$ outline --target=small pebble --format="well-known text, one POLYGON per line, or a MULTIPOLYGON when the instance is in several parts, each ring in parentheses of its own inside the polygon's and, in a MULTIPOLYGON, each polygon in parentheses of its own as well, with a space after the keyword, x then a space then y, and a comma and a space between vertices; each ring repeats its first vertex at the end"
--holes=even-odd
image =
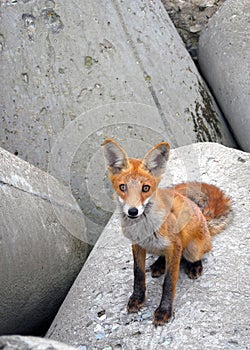
POLYGON ((99 340, 103 339, 105 337, 105 333, 97 333, 95 336, 96 339, 99 340))
POLYGON ((146 311, 146 312, 142 314, 142 319, 152 318, 150 317, 152 317, 152 313, 150 311, 146 311))
POLYGON ((203 27, 202 25, 196 24, 195 25, 190 27, 190 32, 195 33, 197 33, 201 31, 203 27))
POLYGON ((117 329, 121 326, 119 324, 113 324, 112 327, 112 331, 118 330, 117 329))
POLYGON ((101 292, 97 294, 95 298, 95 300, 99 300, 103 297, 103 293, 101 292))
POLYGON ((104 314, 105 316, 105 310, 102 310, 98 312, 98 316, 99 318, 103 316, 104 314))
POLYGON ((105 336, 105 332, 103 327, 99 324, 97 324, 94 329, 95 337, 98 340, 100 340, 104 338, 105 336))
POLYGON ((107 318, 106 314, 103 314, 103 315, 99 317, 100 321, 103 321, 107 318))
POLYGON ((214 6, 215 1, 213 0, 207 0, 203 1, 200 5, 199 3, 199 8, 203 8, 210 7, 214 6))

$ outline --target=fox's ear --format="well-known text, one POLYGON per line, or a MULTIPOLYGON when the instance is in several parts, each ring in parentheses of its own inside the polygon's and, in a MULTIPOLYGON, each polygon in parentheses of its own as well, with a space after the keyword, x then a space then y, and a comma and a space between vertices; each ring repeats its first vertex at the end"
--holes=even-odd
POLYGON ((162 142, 156 145, 147 152, 142 162, 142 168, 150 172, 153 176, 158 177, 162 175, 165 170, 167 162, 169 157, 170 149, 170 145, 166 142, 162 142))
POLYGON ((123 169, 125 169, 129 167, 129 162, 128 157, 126 153, 123 149, 118 143, 111 139, 106 139, 103 144, 104 150, 104 155, 106 160, 107 166, 108 171, 113 175, 120 173, 123 169))

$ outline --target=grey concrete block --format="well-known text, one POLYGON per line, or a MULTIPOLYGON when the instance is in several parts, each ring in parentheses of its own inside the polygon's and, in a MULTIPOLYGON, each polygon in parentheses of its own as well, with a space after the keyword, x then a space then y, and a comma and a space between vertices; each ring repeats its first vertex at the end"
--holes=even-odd
POLYGON ((207 28, 202 31, 199 42, 199 62, 201 69, 221 108, 232 129, 237 140, 242 149, 249 152, 250 150, 250 47, 249 37, 250 27, 250 4, 248 0, 237 1, 231 0, 227 0, 216 14, 212 18, 209 22, 207 28))
POLYGON ((55 350, 75 350, 76 348, 55 341, 42 338, 27 336, 21 336, 16 335, 12 336, 4 336, 0 337, 0 346, 1 350, 55 350))
POLYGON ((104 210, 106 200, 96 191, 89 192, 89 188, 95 188, 95 179, 100 167, 95 157, 104 138, 111 136, 121 140, 128 139, 128 147, 132 151, 130 139, 134 139, 138 144, 156 142, 160 139, 167 139, 175 147, 199 141, 214 141, 233 147, 235 144, 213 99, 204 84, 195 66, 160 0, 152 1, 122 1, 102 2, 86 1, 82 2, 38 0, 34 1, 1 1, 0 44, 0 63, 1 67, 0 78, 4 88, 0 93, 2 109, 0 124, 0 145, 42 169, 47 169, 64 184, 69 184, 84 213, 89 232, 89 241, 93 244, 111 215, 109 207, 104 210))
POLYGON ((68 189, 51 176, 4 150, 0 148, 0 282, 0 334, 30 334, 34 332, 40 334, 57 311, 85 260, 87 253, 87 245, 85 241, 85 227, 82 213, 74 198, 68 189))
MULTIPOLYGON (((161 298, 162 278, 152 279, 147 271, 147 297, 145 305, 138 313, 128 315, 126 309, 128 298, 132 292, 133 280, 132 254, 130 244, 121 232, 118 214, 114 215, 105 229, 84 266, 58 313, 48 332, 47 337, 69 343, 80 349, 122 349, 126 350, 145 349, 153 350, 170 348, 174 350, 187 349, 187 350, 236 349, 245 350, 249 348, 249 290, 250 280, 248 271, 249 257, 249 212, 250 208, 249 193, 249 171, 250 155, 246 153, 211 143, 200 143, 172 150, 168 167, 160 185, 164 186, 179 182, 196 180, 208 182, 219 186, 232 198, 233 218, 226 230, 213 238, 213 250, 205 256, 203 276, 196 280, 190 280, 181 268, 174 306, 174 316, 169 323, 162 327, 155 328, 152 323, 152 315, 161 298)), ((147 268, 152 262, 152 257, 148 256, 146 263, 147 268)))

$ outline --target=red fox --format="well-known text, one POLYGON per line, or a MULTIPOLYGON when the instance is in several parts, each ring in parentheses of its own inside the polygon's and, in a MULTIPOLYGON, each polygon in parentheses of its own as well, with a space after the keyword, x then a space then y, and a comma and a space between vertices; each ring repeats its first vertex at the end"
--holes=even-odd
POLYGON ((181 258, 186 259, 186 272, 190 278, 195 279, 202 274, 202 256, 211 249, 211 236, 218 233, 225 228, 230 210, 230 199, 219 189, 215 186, 204 183, 194 182, 176 185, 171 188, 159 188, 158 185, 165 170, 171 148, 167 142, 157 144, 147 152, 143 160, 135 159, 129 159, 126 153, 118 143, 111 139, 106 139, 103 144, 105 157, 110 179, 117 196, 118 207, 120 208, 122 229, 125 236, 131 240, 134 263, 134 287, 127 306, 128 312, 137 312, 144 303, 145 299, 145 262, 146 252, 160 256, 150 267, 152 276, 157 277, 165 273, 161 300, 159 307, 155 310, 153 322, 155 326, 165 324, 171 317, 181 258))

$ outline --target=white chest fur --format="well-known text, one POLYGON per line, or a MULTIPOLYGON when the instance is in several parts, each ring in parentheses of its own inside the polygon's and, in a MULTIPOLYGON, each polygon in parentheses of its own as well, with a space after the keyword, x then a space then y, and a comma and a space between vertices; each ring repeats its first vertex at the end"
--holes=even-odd
POLYGON ((161 226, 163 221, 164 215, 158 212, 156 215, 152 209, 146 215, 142 215, 135 219, 129 219, 126 215, 122 214, 122 227, 124 235, 134 244, 137 244, 146 249, 147 252, 153 254, 163 250, 169 245, 168 239, 158 234, 158 230, 159 230, 161 226))

